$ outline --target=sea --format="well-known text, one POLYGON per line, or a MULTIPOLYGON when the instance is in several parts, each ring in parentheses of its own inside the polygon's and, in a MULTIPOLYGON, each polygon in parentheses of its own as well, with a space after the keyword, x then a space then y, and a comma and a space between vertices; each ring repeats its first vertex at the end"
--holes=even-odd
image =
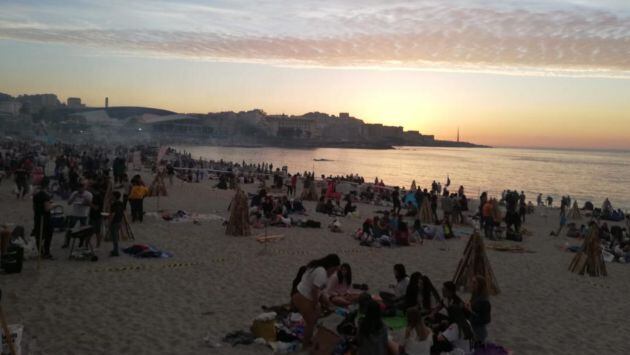
POLYGON ((257 148, 202 146, 181 146, 176 149, 188 152, 195 158, 252 163, 272 163, 274 168, 287 166, 290 173, 314 171, 317 176, 357 174, 364 177, 367 182, 374 182, 375 178, 382 179, 386 185, 409 188, 414 179, 421 188, 429 188, 434 179, 444 185, 449 178, 452 191, 464 185, 468 197, 477 197, 483 190, 494 196, 499 196, 505 189, 524 191, 528 200, 535 201, 539 193, 553 197, 555 206, 559 205, 560 197, 568 195, 582 206, 585 201, 592 201, 597 208, 608 197, 615 208, 630 210, 630 151, 563 150, 555 149, 477 148, 399 147, 385 150, 321 148, 313 149, 292 149, 271 147, 257 148))

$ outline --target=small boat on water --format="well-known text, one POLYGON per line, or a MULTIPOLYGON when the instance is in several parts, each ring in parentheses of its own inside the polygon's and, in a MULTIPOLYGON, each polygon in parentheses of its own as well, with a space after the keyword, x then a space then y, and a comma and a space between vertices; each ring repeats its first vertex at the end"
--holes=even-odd
POLYGON ((316 159, 318 158, 312 160, 319 162, 323 162, 334 161, 332 160, 327 159, 323 158, 316 159))

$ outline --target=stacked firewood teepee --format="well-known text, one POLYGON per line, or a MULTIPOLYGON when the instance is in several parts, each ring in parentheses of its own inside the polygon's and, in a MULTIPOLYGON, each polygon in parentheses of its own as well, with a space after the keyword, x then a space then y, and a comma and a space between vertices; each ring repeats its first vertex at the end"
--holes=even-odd
POLYGON ((230 215, 226 229, 226 235, 239 236, 249 236, 251 233, 249 221, 249 208, 247 198, 243 190, 237 187, 236 193, 230 204, 230 215))
POLYGON ((423 223, 433 223, 433 215, 428 197, 424 197, 422 202, 419 215, 420 215, 420 221, 423 223))
POLYGON ((586 273, 591 276, 607 276, 607 272, 604 260, 602 254, 602 249, 599 234, 599 228, 593 224, 589 233, 584 240, 581 250, 574 257, 569 266, 569 271, 583 275, 586 273))
POLYGON ((168 194, 165 183, 164 182, 164 172, 159 172, 155 175, 154 179, 149 188, 149 196, 155 197, 156 196, 167 196, 168 194))
POLYGON ((581 215, 577 202, 578 201, 574 201, 574 203, 572 207, 567 216, 569 219, 574 220, 579 220, 582 218, 581 215))
POLYGON ((303 187, 302 196, 301 194, 301 199, 305 201, 317 201, 319 197, 318 195, 317 188, 315 180, 307 177, 304 182, 303 187))
POLYGON ((496 295, 500 293, 499 286, 487 257, 483 240, 479 233, 475 230, 469 239, 464 251, 463 257, 460 261, 452 281, 459 287, 463 286, 466 290, 470 290, 472 285, 472 281, 475 276, 480 276, 484 277, 487 283, 488 291, 491 295, 496 295))

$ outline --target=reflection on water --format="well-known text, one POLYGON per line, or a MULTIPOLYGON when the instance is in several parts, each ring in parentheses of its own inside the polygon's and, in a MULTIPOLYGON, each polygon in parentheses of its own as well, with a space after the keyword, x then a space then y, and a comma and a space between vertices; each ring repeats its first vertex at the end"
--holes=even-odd
POLYGON ((588 200, 600 205, 604 198, 609 197, 615 207, 630 209, 630 152, 523 149, 471 149, 416 147, 402 147, 392 150, 341 149, 330 148, 308 149, 207 147, 182 147, 177 148, 190 152, 193 156, 216 160, 221 159, 239 162, 271 162, 276 168, 287 164, 290 172, 314 171, 318 176, 357 173, 370 181, 377 177, 389 185, 409 186, 414 178, 419 186, 428 187, 433 180, 444 183, 448 174, 454 186, 464 185, 471 196, 485 190, 495 195, 508 188, 525 191, 529 199, 535 200, 537 194, 552 195, 557 202, 560 196, 568 194, 577 199, 580 204, 588 200), (315 161, 315 159, 325 159, 331 161, 315 161))

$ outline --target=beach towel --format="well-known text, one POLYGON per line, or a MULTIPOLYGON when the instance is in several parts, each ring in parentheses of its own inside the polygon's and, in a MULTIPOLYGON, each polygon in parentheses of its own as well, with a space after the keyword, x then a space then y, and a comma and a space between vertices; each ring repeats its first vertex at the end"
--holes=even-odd
POLYGON ((395 316, 391 317, 383 317, 383 321, 387 327, 393 330, 396 330, 405 329, 407 325, 407 321, 405 316, 400 312, 397 312, 395 316))
POLYGON ((147 244, 134 244, 133 246, 123 249, 123 252, 139 258, 168 258, 173 257, 173 254, 168 252, 162 251, 155 247, 147 244))

